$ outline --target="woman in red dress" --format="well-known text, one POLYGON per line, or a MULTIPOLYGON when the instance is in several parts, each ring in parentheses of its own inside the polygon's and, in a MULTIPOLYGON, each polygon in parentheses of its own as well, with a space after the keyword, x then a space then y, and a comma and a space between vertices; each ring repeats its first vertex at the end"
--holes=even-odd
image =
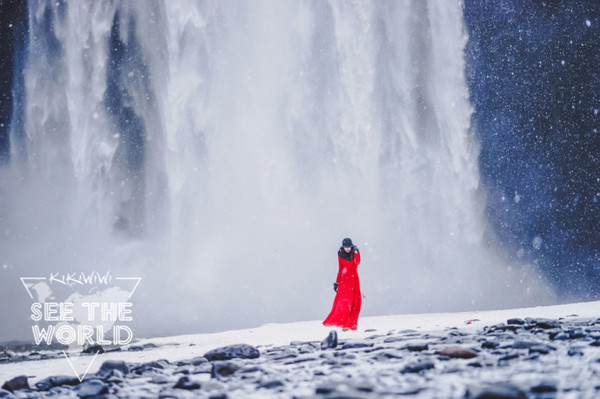
POLYGON ((359 279, 357 271, 357 267, 360 262, 360 254, 358 249, 352 242, 350 238, 345 238, 338 252, 339 269, 334 287, 336 294, 331 311, 327 317, 322 323, 325 326, 339 326, 345 331, 349 329, 353 330, 357 330, 357 322, 361 307, 361 296, 359 279))

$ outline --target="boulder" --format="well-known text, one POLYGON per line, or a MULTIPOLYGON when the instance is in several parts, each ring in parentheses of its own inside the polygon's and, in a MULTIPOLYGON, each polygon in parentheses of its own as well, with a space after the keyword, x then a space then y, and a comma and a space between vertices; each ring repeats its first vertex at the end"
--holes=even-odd
POLYGON ((20 376, 18 376, 8 381, 6 381, 2 387, 2 389, 12 392, 22 389, 29 389, 30 387, 28 381, 28 377, 24 375, 20 376))
POLYGON ((337 333, 335 330, 331 330, 333 331, 330 331, 327 337, 321 342, 320 346, 322 350, 325 349, 333 348, 337 347, 338 341, 337 333))
POLYGON ((228 361, 213 361, 212 363, 211 378, 220 378, 229 376, 235 373, 241 367, 236 364, 228 361))
POLYGON ((235 344, 214 349, 204 354, 204 356, 209 362, 220 360, 229 360, 235 358, 243 358, 252 359, 257 358, 261 355, 258 349, 253 346, 246 344, 235 344))
POLYGON ((468 359, 473 358, 478 356, 478 354, 472 350, 458 346, 449 346, 435 353, 437 354, 454 358, 468 359))

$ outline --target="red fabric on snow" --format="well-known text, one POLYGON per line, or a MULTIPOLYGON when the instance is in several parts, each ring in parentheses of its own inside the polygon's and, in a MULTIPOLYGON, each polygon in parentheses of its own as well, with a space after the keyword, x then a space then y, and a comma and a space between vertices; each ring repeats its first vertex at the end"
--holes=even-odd
POLYGON ((338 254, 339 270, 335 281, 339 284, 334 300, 331 312, 322 323, 325 326, 338 326, 344 328, 357 329, 357 322, 361 307, 361 296, 359 279, 357 271, 357 267, 360 262, 360 253, 356 250, 353 260, 348 260, 341 258, 338 254))

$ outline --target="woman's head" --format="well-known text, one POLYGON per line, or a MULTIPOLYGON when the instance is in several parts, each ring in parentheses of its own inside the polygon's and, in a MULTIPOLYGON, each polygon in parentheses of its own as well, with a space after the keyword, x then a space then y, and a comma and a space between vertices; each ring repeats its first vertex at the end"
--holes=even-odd
POLYGON ((353 244, 351 239, 349 238, 344 238, 342 242, 342 246, 346 252, 350 252, 352 250, 353 244))

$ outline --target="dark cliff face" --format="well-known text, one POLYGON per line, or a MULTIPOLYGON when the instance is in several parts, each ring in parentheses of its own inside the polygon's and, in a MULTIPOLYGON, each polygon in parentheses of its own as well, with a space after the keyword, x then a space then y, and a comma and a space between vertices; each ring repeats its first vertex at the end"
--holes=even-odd
POLYGON ((24 78, 23 74, 27 42, 28 14, 26 0, 0 0, 0 124, 0 164, 6 164, 10 159, 10 137, 11 127, 16 138, 23 137, 23 111, 22 107, 24 92, 24 78))
POLYGON ((464 13, 469 39, 466 50, 467 66, 466 76, 474 109, 473 126, 482 145, 479 163, 483 183, 487 193, 487 216, 493 226, 498 241, 505 246, 509 256, 538 264, 540 271, 551 279, 563 293, 590 296, 600 291, 600 3, 580 0, 551 1, 517 0, 493 1, 465 0, 464 13))

